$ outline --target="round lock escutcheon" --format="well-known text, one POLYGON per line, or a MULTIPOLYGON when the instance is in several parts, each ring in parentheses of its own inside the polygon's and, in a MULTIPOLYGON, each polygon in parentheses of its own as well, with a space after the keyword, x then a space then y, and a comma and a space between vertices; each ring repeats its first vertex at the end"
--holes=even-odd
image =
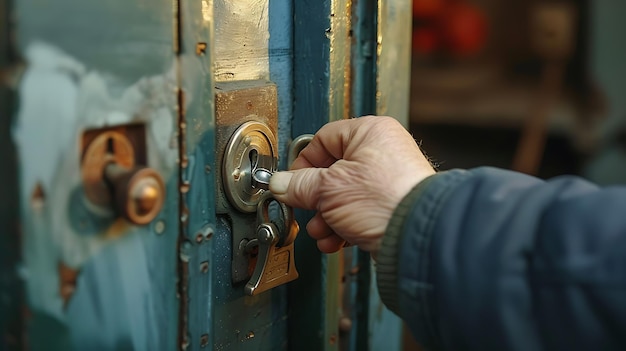
POLYGON ((132 143, 124 134, 114 131, 106 131, 96 136, 87 146, 83 156, 81 169, 85 194, 88 200, 99 208, 110 209, 116 214, 137 225, 145 225, 152 221, 158 214, 163 206, 165 199, 165 186, 162 178, 156 170, 136 164, 135 152, 132 143))
POLYGON ((277 159, 276 137, 270 128, 266 125, 262 123, 254 121, 249 121, 240 126, 231 137, 226 147, 223 161, 222 176, 225 193, 231 204, 237 209, 243 212, 250 213, 255 212, 261 196, 264 190, 253 186, 252 172, 260 155, 277 159))

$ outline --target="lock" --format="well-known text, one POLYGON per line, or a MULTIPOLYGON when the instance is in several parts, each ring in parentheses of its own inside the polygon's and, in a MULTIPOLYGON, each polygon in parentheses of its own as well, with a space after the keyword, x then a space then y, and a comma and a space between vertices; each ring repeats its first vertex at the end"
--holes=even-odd
POLYGON ((276 201, 270 192, 264 192, 257 206, 257 221, 258 225, 256 229, 255 238, 245 244, 245 251, 250 251, 257 247, 257 261, 252 275, 245 287, 246 294, 255 295, 298 278, 294 257, 294 241, 299 231, 299 227, 293 216, 293 210, 284 204, 276 201), (281 225, 270 220, 269 212, 271 202, 277 202, 282 218, 281 225))
POLYGON ((251 213, 255 212, 261 196, 268 184, 263 183, 269 180, 269 176, 276 170, 277 160, 276 139, 273 133, 265 124, 254 121, 249 121, 240 126, 233 134, 226 148, 223 165, 222 177, 226 194, 232 205, 239 211, 251 213))
POLYGON ((245 284, 244 292, 249 295, 254 295, 293 280, 299 277, 295 266, 293 241, 298 232, 298 226, 293 217, 292 209, 274 199, 268 190, 270 177, 277 169, 278 160, 277 125, 278 119, 276 86, 270 82, 260 80, 256 81, 219 82, 216 88, 216 123, 217 157, 220 169, 217 179, 218 194, 217 199, 217 212, 231 225, 232 241, 232 257, 231 276, 233 284, 245 284), (275 218, 275 211, 281 214, 275 218))
POLYGON ((146 159, 145 150, 145 136, 143 126, 139 125, 132 125, 105 129, 87 131, 83 136, 83 150, 81 166, 81 172, 85 194, 90 203, 101 209, 113 211, 133 224, 144 225, 152 221, 159 213, 164 203, 165 197, 165 188, 161 176, 154 170, 143 165, 146 159))

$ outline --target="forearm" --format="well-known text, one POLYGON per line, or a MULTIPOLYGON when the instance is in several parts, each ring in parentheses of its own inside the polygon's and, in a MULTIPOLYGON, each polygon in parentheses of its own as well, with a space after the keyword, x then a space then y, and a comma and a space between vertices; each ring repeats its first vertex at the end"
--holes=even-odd
MULTIPOLYGON (((405 318, 420 341, 434 348, 457 349, 528 349, 569 345, 542 333, 543 328, 554 328, 554 317, 584 319, 583 326, 561 322, 561 333, 579 332, 578 336, 565 338, 584 342, 597 338, 612 338, 589 330, 621 318, 626 314, 609 314, 596 320, 589 310, 605 302, 584 300, 560 304, 550 304, 551 300, 578 294, 580 283, 587 283, 597 296, 606 293, 606 281, 589 281, 589 271, 604 272, 612 269, 599 261, 614 261, 624 256, 611 249, 618 245, 625 247, 626 222, 618 212, 626 206, 626 194, 622 188, 614 191, 603 190, 578 179, 561 179, 548 182, 514 173, 485 168, 469 171, 442 172, 419 184, 397 209, 387 231, 379 257, 378 272, 380 293, 387 305, 405 318), (580 262, 590 259, 589 267, 580 267, 580 262), (554 289, 555 280, 568 279, 558 283, 558 289, 554 289)), ((618 290, 625 291, 626 269, 623 263, 615 263, 621 272, 607 277, 618 290)))

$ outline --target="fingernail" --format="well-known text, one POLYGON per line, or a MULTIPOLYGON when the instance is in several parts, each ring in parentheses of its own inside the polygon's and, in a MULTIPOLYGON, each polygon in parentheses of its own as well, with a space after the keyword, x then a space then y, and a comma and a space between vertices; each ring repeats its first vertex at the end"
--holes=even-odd
POLYGON ((290 181, 294 173, 288 172, 276 172, 270 179, 269 189, 273 194, 280 195, 286 194, 289 186, 290 181))

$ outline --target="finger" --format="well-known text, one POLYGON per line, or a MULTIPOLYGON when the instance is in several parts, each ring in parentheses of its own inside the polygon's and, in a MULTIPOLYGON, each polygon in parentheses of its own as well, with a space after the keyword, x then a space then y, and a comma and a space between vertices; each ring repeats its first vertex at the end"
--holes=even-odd
POLYGON ((339 251, 344 246, 345 240, 337 235, 332 235, 325 238, 321 239, 317 241, 317 245, 319 250, 325 253, 333 253, 339 251))
POLYGON ((325 125, 317 132, 312 140, 302 151, 292 166, 292 169, 297 169, 303 167, 327 167, 331 165, 337 160, 342 158, 344 153, 344 147, 350 139, 351 131, 355 124, 353 120, 342 120, 329 123, 325 125))
POLYGON ((306 227, 308 233, 313 239, 318 240, 322 239, 331 235, 335 234, 334 232, 326 222, 321 215, 322 214, 318 212, 308 223, 306 227))
POLYGON ((312 210, 317 209, 317 205, 319 201, 319 191, 322 173, 328 170, 324 168, 307 168, 298 170, 283 172, 276 172, 270 179, 269 189, 277 200, 285 203, 290 206, 300 208, 312 210))

